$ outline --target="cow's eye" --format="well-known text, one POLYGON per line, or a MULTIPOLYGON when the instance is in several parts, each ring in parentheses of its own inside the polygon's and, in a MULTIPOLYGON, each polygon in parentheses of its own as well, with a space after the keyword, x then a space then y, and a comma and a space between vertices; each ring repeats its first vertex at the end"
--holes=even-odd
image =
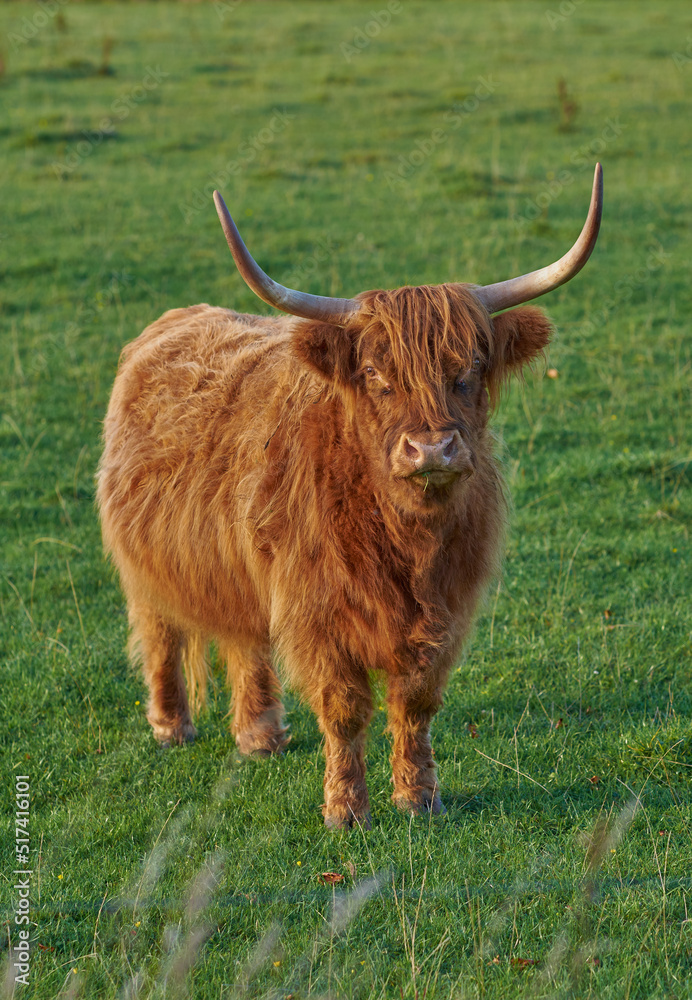
POLYGON ((473 367, 467 370, 463 370, 458 373, 454 383, 454 392, 459 395, 468 397, 474 394, 479 380, 480 359, 473 358, 473 367))
POLYGON ((373 365, 365 365, 362 370, 367 379, 370 383, 370 389, 378 395, 389 395, 392 391, 392 387, 383 377, 379 371, 373 365))

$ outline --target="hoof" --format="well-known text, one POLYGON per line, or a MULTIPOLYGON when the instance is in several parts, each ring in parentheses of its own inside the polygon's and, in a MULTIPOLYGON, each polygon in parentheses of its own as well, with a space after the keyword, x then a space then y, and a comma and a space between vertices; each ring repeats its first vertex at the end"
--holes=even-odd
POLYGON ((393 795, 393 801, 395 805, 400 811, 415 815, 444 815, 447 811, 439 795, 425 791, 415 798, 409 798, 399 795, 393 795))
POLYGON ((193 741, 197 735, 197 731, 189 717, 185 718, 172 719, 154 715, 150 713, 146 717, 152 728, 153 734, 158 743, 163 747, 178 745, 193 741))
POLYGON ((172 746, 193 742, 197 734, 195 727, 191 723, 174 726, 170 726, 152 725, 154 736, 157 741, 162 748, 169 748, 172 746))
POLYGON ((329 811, 323 806, 324 823, 326 828, 333 831, 360 828, 366 830, 370 830, 372 825, 370 812, 366 811, 361 813, 356 813, 352 810, 345 812, 342 810, 329 811))
POLYGON ((235 735, 236 748, 241 755, 247 757, 263 758, 275 755, 280 756, 290 739, 286 734, 286 729, 279 730, 239 733, 235 735))
POLYGON ((242 750, 236 744, 236 749, 238 753, 238 761, 247 760, 261 760, 273 757, 284 757, 284 752, 282 748, 274 750, 263 747, 247 750, 242 750))

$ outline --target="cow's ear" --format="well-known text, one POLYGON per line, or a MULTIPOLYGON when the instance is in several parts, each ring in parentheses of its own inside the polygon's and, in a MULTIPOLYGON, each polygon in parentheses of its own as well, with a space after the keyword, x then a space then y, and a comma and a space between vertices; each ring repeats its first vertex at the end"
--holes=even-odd
POLYGON ((505 312, 493 318, 493 345, 491 366, 487 378, 487 385, 492 406, 497 403, 503 387, 511 376, 519 373, 524 366, 537 359, 545 349, 549 342, 552 331, 552 324, 539 308, 532 306, 525 306, 505 312))
POLYGON ((345 385, 350 385, 355 365, 353 338, 345 329, 330 324, 311 322, 297 324, 293 334, 293 350, 297 357, 324 378, 345 385))
POLYGON ((537 359, 545 349, 549 342, 552 331, 552 324, 539 307, 525 306, 505 312, 493 318, 494 337, 493 350, 495 365, 499 365, 504 371, 505 376, 515 373, 525 365, 537 359))

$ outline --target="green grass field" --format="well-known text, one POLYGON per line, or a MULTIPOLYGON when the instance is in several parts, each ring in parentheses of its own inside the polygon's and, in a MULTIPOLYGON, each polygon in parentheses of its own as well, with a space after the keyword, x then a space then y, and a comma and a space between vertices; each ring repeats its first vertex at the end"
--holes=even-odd
POLYGON ((692 9, 684 2, 380 2, 61 3, 1 5, 0 242, 0 606, 2 801, 3 996, 11 996, 14 976, 6 951, 19 942, 14 826, 16 777, 28 774, 30 786, 30 972, 18 998, 333 997, 347 998, 692 997, 692 670, 690 664, 690 349, 692 9), (604 163, 605 212, 599 245, 583 273, 542 301, 557 325, 547 367, 511 390, 496 416, 514 508, 502 582, 491 593, 432 730, 447 816, 431 823, 398 815, 392 805, 384 711, 374 716, 368 752, 373 829, 327 834, 320 813, 323 760, 316 721, 289 695, 293 740, 282 760, 240 762, 228 732, 227 699, 220 685, 201 718, 196 744, 166 751, 156 747, 144 715, 145 687, 125 656, 126 615, 117 581, 102 554, 93 494, 102 422, 121 347, 165 309, 205 301, 249 311, 267 311, 236 275, 209 193, 220 186, 253 253, 276 279, 324 294, 351 295, 368 288, 457 280, 486 283, 543 265, 568 249, 583 223, 596 159, 604 163))

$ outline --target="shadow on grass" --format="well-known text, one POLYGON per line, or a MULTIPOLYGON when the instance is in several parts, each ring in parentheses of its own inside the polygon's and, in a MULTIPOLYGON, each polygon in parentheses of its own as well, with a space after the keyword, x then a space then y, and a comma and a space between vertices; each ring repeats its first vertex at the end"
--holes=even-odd
POLYGON ((59 67, 32 68, 20 71, 15 74, 37 80, 54 81, 104 77, 115 75, 115 70, 111 67, 98 65, 89 60, 78 59, 70 62, 67 66, 59 67))
POLYGON ((91 133, 99 135, 99 140, 114 140, 121 137, 115 130, 110 132, 103 132, 95 129, 91 130, 87 128, 80 131, 41 131, 37 132, 26 131, 17 137, 12 144, 14 148, 30 148, 43 145, 62 144, 73 143, 84 140, 91 133))

